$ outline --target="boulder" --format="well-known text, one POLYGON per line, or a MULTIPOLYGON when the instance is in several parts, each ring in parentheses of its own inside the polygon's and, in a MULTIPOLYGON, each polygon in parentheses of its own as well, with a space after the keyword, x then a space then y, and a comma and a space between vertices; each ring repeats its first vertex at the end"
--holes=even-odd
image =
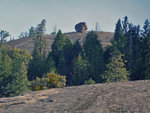
POLYGON ((85 22, 81 22, 75 25, 75 30, 80 33, 82 33, 88 29, 87 24, 85 22))

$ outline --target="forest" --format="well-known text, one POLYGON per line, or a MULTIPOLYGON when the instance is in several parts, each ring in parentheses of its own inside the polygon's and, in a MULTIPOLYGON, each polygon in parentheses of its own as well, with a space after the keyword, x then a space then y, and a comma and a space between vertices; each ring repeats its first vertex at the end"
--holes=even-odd
POLYGON ((69 86, 88 84, 103 83, 120 82, 140 80, 150 79, 150 20, 146 19, 142 28, 138 25, 134 25, 129 21, 127 15, 121 20, 120 18, 116 23, 113 40, 111 40, 111 44, 103 48, 99 39, 96 31, 89 31, 82 45, 77 39, 74 43, 60 30, 56 33, 53 44, 51 45, 51 49, 47 55, 47 48, 46 39, 44 38, 46 29, 46 20, 44 19, 35 27, 30 28, 28 33, 22 34, 21 38, 33 38, 34 44, 34 49, 32 53, 26 50, 20 49, 15 48, 7 43, 6 39, 10 33, 4 30, 0 30, 0 97, 9 97, 19 95, 25 92, 30 91, 42 90, 52 88, 59 88, 69 86))

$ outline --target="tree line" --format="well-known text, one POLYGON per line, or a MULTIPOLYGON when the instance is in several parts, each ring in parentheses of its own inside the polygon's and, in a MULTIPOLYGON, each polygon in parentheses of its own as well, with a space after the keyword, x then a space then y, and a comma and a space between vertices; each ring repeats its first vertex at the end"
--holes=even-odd
POLYGON ((9 36, 7 32, 1 31, 4 35, 0 36, 0 72, 0 96, 12 96, 20 94, 25 91, 30 90, 37 90, 50 88, 55 87, 61 87, 73 85, 91 84, 95 83, 116 82, 132 80, 142 80, 150 78, 150 52, 149 54, 150 46, 150 23, 148 19, 145 21, 143 29, 141 30, 139 25, 134 25, 130 23, 126 15, 123 20, 119 19, 117 21, 113 39, 111 40, 111 44, 103 48, 96 32, 94 31, 90 31, 85 38, 85 40, 82 45, 77 39, 74 43, 60 30, 58 31, 51 46, 51 48, 47 56, 47 47, 46 38, 44 37, 46 29, 46 20, 44 19, 35 27, 31 27, 27 36, 28 37, 33 38, 34 44, 34 49, 31 55, 27 50, 16 49, 5 45, 5 37, 9 36))

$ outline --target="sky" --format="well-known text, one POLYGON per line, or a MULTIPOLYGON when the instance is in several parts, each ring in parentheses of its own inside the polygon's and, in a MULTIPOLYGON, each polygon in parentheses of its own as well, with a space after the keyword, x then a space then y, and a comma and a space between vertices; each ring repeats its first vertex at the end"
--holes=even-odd
POLYGON ((120 17, 122 20, 124 16, 128 16, 130 22, 131 22, 136 25, 140 25, 142 29, 145 20, 148 19, 150 20, 150 0, 0 0, 0 30, 4 30, 8 31, 11 35, 12 36, 16 38, 21 32, 25 32, 28 31, 31 26, 35 26, 34 27, 42 21, 42 19, 46 19, 47 23, 46 24, 46 29, 47 29, 46 33, 49 34, 54 31, 53 30, 55 25, 57 25, 57 29, 61 29, 63 33, 64 32, 71 32, 75 31, 74 28, 75 24, 79 23, 80 22, 86 22, 88 27, 88 30, 95 30, 95 26, 96 22, 100 24, 100 29, 104 31, 113 32, 115 29, 115 25, 117 21, 120 17))

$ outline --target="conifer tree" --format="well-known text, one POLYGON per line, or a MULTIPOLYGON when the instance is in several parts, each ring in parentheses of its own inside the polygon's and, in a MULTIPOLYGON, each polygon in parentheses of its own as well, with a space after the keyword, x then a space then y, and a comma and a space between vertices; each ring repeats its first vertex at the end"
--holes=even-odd
POLYGON ((38 44, 36 42, 34 49, 32 53, 32 57, 33 57, 29 64, 28 73, 28 79, 31 81, 35 79, 37 78, 35 77, 40 77, 41 78, 44 73, 44 62, 45 62, 42 57, 40 53, 38 48, 38 44))
POLYGON ((147 18, 144 23, 143 29, 142 33, 143 37, 147 37, 150 29, 150 22, 147 18))
POLYGON ((4 30, 0 30, 0 47, 6 42, 6 38, 11 35, 8 34, 10 33, 4 30))
POLYGON ((123 30, 125 35, 126 36, 128 32, 129 27, 128 29, 129 25, 129 21, 127 16, 125 16, 123 22, 122 21, 123 26, 123 30))
MULTIPOLYGON (((111 41, 113 49, 117 49, 116 48, 122 53, 120 54, 125 54, 126 47, 127 41, 127 40, 124 34, 121 24, 121 20, 119 19, 117 22, 115 31, 113 40, 111 41)), ((125 30, 126 32, 126 28, 124 28, 125 30)), ((125 24, 124 26, 126 26, 125 24)))
POLYGON ((144 74, 145 72, 145 78, 143 79, 150 79, 150 31, 149 29, 149 33, 148 33, 146 38, 145 39, 145 43, 146 41, 145 45, 146 43, 145 48, 146 46, 145 50, 144 55, 145 53, 145 62, 143 63, 146 63, 142 65, 145 65, 146 70, 145 70, 144 74))
POLYGON ((86 56, 90 64, 90 77, 96 82, 102 82, 102 80, 100 74, 102 74, 104 72, 105 68, 105 63, 103 51, 100 40, 98 40, 98 35, 94 32, 92 31, 88 33, 85 39, 85 41, 83 45, 85 53, 86 56))
POLYGON ((72 85, 82 85, 86 82, 85 81, 89 79, 89 65, 87 61, 81 58, 83 57, 80 56, 80 54, 74 62, 73 69, 73 78, 72 85))
POLYGON ((115 54, 117 55, 112 54, 114 55, 111 57, 110 63, 107 64, 106 67, 107 68, 104 74, 102 75, 104 80, 105 81, 109 83, 110 82, 114 82, 127 81, 128 73, 128 72, 125 67, 125 65, 122 58, 121 59, 122 55, 120 54, 115 54))
POLYGON ((56 68, 58 68, 59 62, 60 59, 58 58, 62 57, 59 55, 62 55, 62 51, 65 44, 65 40, 66 38, 62 33, 60 29, 57 34, 51 47, 52 47, 52 56, 55 62, 56 66, 56 68))
POLYGON ((142 77, 144 77, 142 73, 143 70, 141 66, 142 61, 141 57, 142 53, 141 41, 140 34, 140 26, 138 25, 139 26, 135 26, 132 24, 129 25, 130 27, 129 26, 128 37, 129 35, 128 40, 129 38, 128 42, 129 50, 127 54, 125 55, 129 57, 127 58, 128 62, 128 67, 130 74, 130 80, 136 80, 145 79, 142 77))
POLYGON ((10 83, 12 79, 11 72, 11 68, 12 62, 8 55, 7 54, 5 49, 3 48, 1 48, 0 51, 0 97, 9 96, 8 92, 7 91, 7 87, 9 83, 10 83))
POLYGON ((66 75, 67 79, 66 77, 67 81, 67 85, 70 85, 71 84, 72 74, 72 68, 73 52, 73 45, 71 41, 65 36, 67 35, 62 34, 61 30, 59 30, 56 36, 52 45, 52 52, 51 52, 53 59, 54 59, 56 68, 59 74, 61 74, 66 75))
POLYGON ((11 73, 13 77, 11 82, 10 83, 7 87, 9 94, 9 96, 13 96, 18 95, 29 90, 29 82, 27 76, 27 67, 24 61, 23 63, 22 60, 18 57, 15 55, 15 59, 14 57, 13 62, 12 66, 13 65, 12 69, 12 73, 11 73))
POLYGON ((79 41, 80 40, 76 40, 74 43, 73 48, 73 55, 76 59, 80 54, 82 57, 83 53, 83 50, 79 41))
POLYGON ((29 88, 29 82, 27 78, 27 66, 31 56, 29 52, 25 50, 15 49, 7 48, 4 50, 2 50, 3 55, 0 55, 1 56, 0 61, 0 69, 1 67, 0 76, 1 74, 0 79, 1 88, 0 86, 1 91, 0 96, 14 96, 22 93, 28 90, 29 88))
POLYGON ((45 71, 44 67, 45 68, 46 53, 47 43, 46 45, 46 40, 44 36, 46 29, 46 21, 44 18, 41 23, 37 25, 36 32, 35 36, 33 40, 34 40, 34 49, 32 53, 32 55, 33 59, 30 62, 28 70, 28 78, 29 80, 33 80, 37 78, 35 77, 40 77, 40 79, 43 75, 45 71))
POLYGON ((32 26, 29 30, 29 37, 32 38, 36 36, 36 32, 34 27, 32 26))
POLYGON ((53 59, 52 54, 53 53, 49 52, 48 56, 45 62, 45 73, 51 72, 52 71, 56 71, 55 63, 53 59))
POLYGON ((40 54, 40 55, 44 56, 45 58, 47 46, 46 40, 44 36, 46 29, 46 21, 47 20, 43 19, 40 24, 37 25, 36 32, 36 36, 34 40, 35 40, 35 43, 38 43, 39 49, 38 47, 40 54))

